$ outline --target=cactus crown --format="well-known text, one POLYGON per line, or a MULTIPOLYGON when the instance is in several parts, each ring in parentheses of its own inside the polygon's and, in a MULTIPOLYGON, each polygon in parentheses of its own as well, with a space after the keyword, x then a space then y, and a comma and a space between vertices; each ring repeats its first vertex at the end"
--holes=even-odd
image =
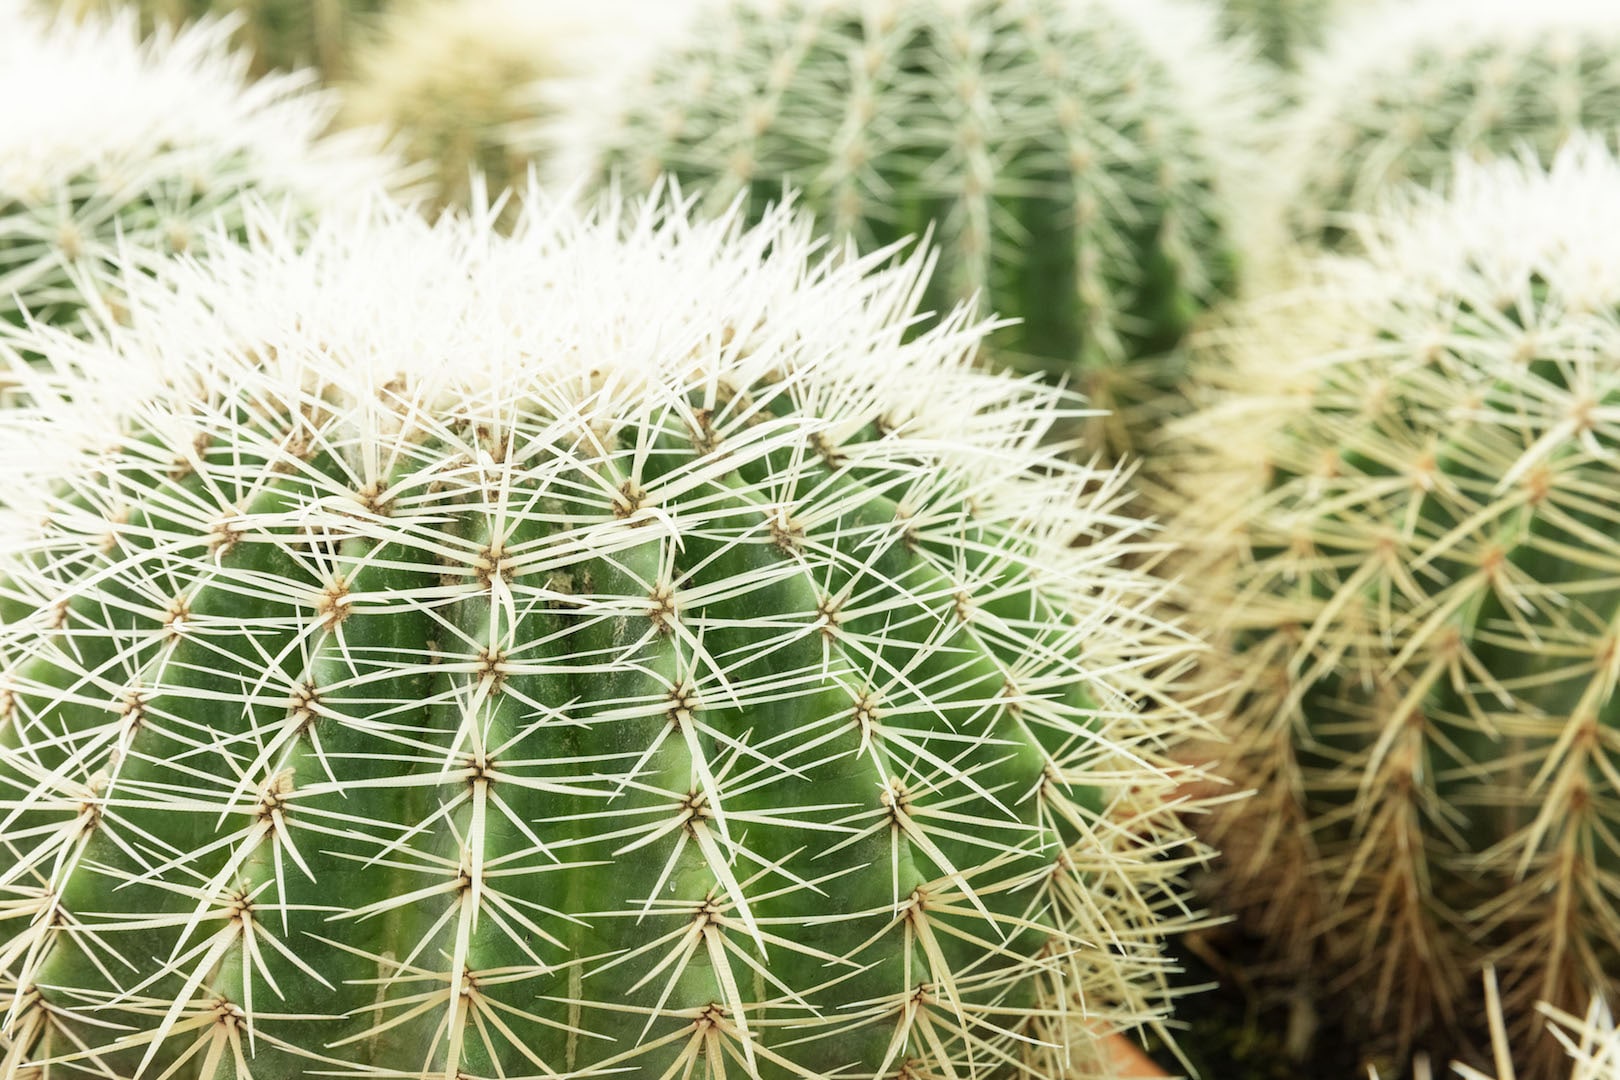
POLYGON ((1186 917, 1166 883, 1189 850, 1164 798, 1177 779, 1161 759, 1169 728, 1135 703, 1161 695, 1166 641, 1147 612, 1159 588, 1117 561, 1133 545, 1116 475, 1067 463, 1040 444, 1059 409, 1056 393, 972 368, 979 328, 960 313, 907 341, 926 264, 828 257, 785 209, 748 233, 648 206, 584 221, 528 192, 512 241, 483 217, 425 224, 398 210, 361 225, 330 219, 309 238, 256 221, 264 239, 134 288, 130 328, 101 344, 40 327, 13 338, 58 360, 0 429, 36 441, 38 425, 82 436, 22 469, 17 510, 40 526, 0 555, 0 850, 5 1028, 15 1060, 103 1061, 119 1075, 159 1075, 193 1053, 255 1075, 597 1075, 779 1078, 1059 1073, 1089 1037, 1081 1020, 1136 1022, 1158 1011, 1159 934, 1186 917), (124 373, 99 385, 72 381, 75 369, 124 373))
POLYGON ((995 338, 1002 358, 1037 370, 1102 380, 1088 389, 1104 404, 1115 404, 1107 382, 1126 361, 1172 348, 1197 312, 1232 285, 1235 256, 1229 186, 1248 139, 1247 59, 1220 41, 1208 12, 1159 0, 792 0, 777 4, 740 0, 699 21, 683 46, 670 49, 638 87, 595 95, 572 142, 599 144, 595 165, 642 187, 667 170, 720 207, 742 192, 756 212, 792 185, 827 229, 871 247, 931 231, 942 257, 928 305, 941 312, 960 299, 982 295, 999 314, 1022 320, 995 338), (604 121, 601 100, 620 102, 620 114, 604 121))
POLYGON ((24 313, 52 323, 75 324, 83 308, 116 304, 117 283, 110 269, 121 250, 148 253, 154 258, 192 250, 200 234, 217 225, 241 234, 243 193, 252 191, 309 211, 390 179, 393 165, 373 152, 371 137, 358 132, 337 139, 320 137, 334 110, 327 96, 309 90, 307 76, 273 76, 249 84, 244 56, 229 49, 230 22, 207 22, 142 42, 133 16, 46 25, 15 11, 0 11, 0 99, 17 104, 0 112, 0 321, 18 322, 24 313))
POLYGON ((1428 186, 1444 179, 1458 157, 1478 158, 1506 154, 1528 145, 1545 163, 1567 137, 1583 127, 1602 132, 1620 125, 1620 6, 1575 0, 1523 3, 1518 0, 1415 0, 1382 5, 1345 24, 1322 52, 1308 59, 1298 82, 1303 99, 1290 116, 1284 142, 1290 151, 1288 211, 1294 231, 1309 240, 1335 244, 1344 238, 1345 213, 1371 209, 1380 194, 1405 181, 1428 186))
POLYGON ((1243 550, 1210 606, 1241 654, 1242 772, 1272 797, 1238 813, 1289 818, 1290 825, 1247 818, 1272 838, 1237 868, 1274 890, 1276 872, 1303 878, 1332 913, 1321 918, 1327 946, 1373 985, 1378 1011, 1405 1040, 1423 1023, 1462 1024, 1458 1000, 1482 959, 1497 957, 1507 978, 1510 1018, 1527 1029, 1536 999, 1578 1010, 1590 990, 1620 990, 1620 601, 1620 484, 1614 454, 1620 435, 1620 255, 1620 163, 1597 141, 1578 139, 1545 171, 1531 158, 1462 169, 1446 197, 1408 194, 1360 234, 1366 257, 1320 265, 1318 281, 1236 336, 1226 364, 1212 376, 1242 388, 1184 426, 1213 475, 1192 479, 1207 498, 1189 517, 1189 533, 1234 535, 1243 550))

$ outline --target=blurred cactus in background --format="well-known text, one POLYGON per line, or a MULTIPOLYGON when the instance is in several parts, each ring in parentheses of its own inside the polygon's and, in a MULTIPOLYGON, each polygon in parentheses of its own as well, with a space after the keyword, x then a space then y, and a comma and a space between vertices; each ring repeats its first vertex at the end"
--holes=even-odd
POLYGON ((1338 12, 1354 0, 1222 0, 1222 23, 1230 32, 1248 34, 1260 43, 1264 56, 1279 67, 1293 68, 1303 52, 1321 44, 1327 25, 1338 12))
POLYGON ((134 14, 46 23, 14 7, 0 12, 0 99, 14 104, 0 112, 0 322, 31 318, 76 330, 85 307, 116 310, 121 303, 119 273, 181 253, 195 253, 202 234, 218 227, 245 239, 243 205, 248 193, 285 206, 288 214, 313 213, 396 179, 395 164, 377 152, 377 140, 363 132, 323 138, 336 104, 325 92, 311 91, 307 75, 275 75, 250 83, 245 55, 229 47, 230 25, 211 20, 141 40, 134 14))
POLYGON ((1368 209, 1383 192, 1404 181, 1426 186, 1442 183, 1457 160, 1509 154, 1526 145, 1545 162, 1574 131, 1620 129, 1620 4, 1590 0, 1394 0, 1346 22, 1305 65, 1296 82, 1301 99, 1280 132, 1288 194, 1283 202, 1292 232, 1309 243, 1333 246, 1342 242, 1344 213, 1368 209))
POLYGON ((1410 190, 1359 231, 1364 258, 1319 260, 1304 287, 1238 319, 1202 372, 1205 408, 1180 426, 1186 500, 1178 535, 1227 553, 1199 582, 1203 625, 1230 650, 1236 737, 1228 772, 1258 797, 1233 807, 1213 835, 1227 850, 1226 881, 1213 895, 1247 914, 1318 985, 1355 985, 1369 1036, 1399 1048, 1469 1029, 1472 978, 1487 959, 1504 969, 1508 1015, 1529 1076, 1556 1076, 1557 1044, 1533 1036, 1536 1001, 1579 1012, 1592 992, 1620 994, 1620 410, 1620 164, 1599 141, 1573 141, 1546 172, 1533 158, 1462 167, 1446 197, 1410 190))
POLYGON ((1140 442, 1133 429, 1152 422, 1158 398, 1177 376, 1171 354, 1196 317, 1234 287, 1241 257, 1235 188, 1256 142, 1258 69, 1241 48, 1221 42, 1212 9, 1165 0, 786 0, 739 0, 715 11, 629 85, 591 92, 572 121, 571 146, 595 148, 566 175, 614 176, 640 190, 668 172, 714 209, 741 195, 755 216, 792 186, 826 229, 870 249, 931 230, 941 259, 925 306, 942 312, 958 299, 982 294, 997 313, 1022 320, 992 340, 997 362, 1081 383, 1096 405, 1119 409, 1093 443, 1119 452, 1140 442))
POLYGON ((377 24, 377 33, 354 53, 351 78, 344 83, 344 123, 381 126, 400 134, 401 149, 411 160, 430 164, 434 206, 467 205, 473 201, 472 176, 477 171, 491 196, 523 187, 527 171, 545 158, 555 82, 592 72, 632 67, 693 8, 695 0, 593 0, 399 0, 377 24))

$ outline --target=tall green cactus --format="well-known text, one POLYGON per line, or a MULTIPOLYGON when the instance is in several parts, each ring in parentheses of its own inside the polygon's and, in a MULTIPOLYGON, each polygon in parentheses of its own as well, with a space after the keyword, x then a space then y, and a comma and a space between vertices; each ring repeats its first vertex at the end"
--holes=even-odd
POLYGON ((1149 613, 1158 586, 1118 562, 1131 547, 1118 475, 1067 463, 1038 444, 1058 413, 1056 394, 970 367, 979 329, 959 315, 908 341, 923 262, 811 261, 812 233, 778 212, 750 233, 648 207, 581 222, 529 192, 512 241, 484 218, 425 224, 401 210, 360 225, 333 219, 308 238, 264 220, 264 240, 135 288, 130 327, 103 344, 44 329, 10 337, 57 360, 25 409, 0 418, 0 438, 51 423, 63 446, 19 465, 15 506, 36 527, 0 552, 0 956, 10 1065, 55 1062, 112 1076, 583 1076, 666 1077, 1055 1076, 1085 1055, 1096 1030, 1162 1013, 1160 936, 1188 918, 1170 879, 1193 849, 1171 808, 1170 719, 1136 705, 1162 696, 1169 639, 1149 613))
POLYGON ((13 104, 0 111, 0 322, 19 322, 25 315, 62 326, 77 327, 86 308, 118 308, 123 285, 114 269, 122 254, 154 262, 179 253, 197 253, 200 236, 221 225, 241 239, 247 194, 288 202, 290 213, 313 212, 394 177, 394 164, 375 153, 374 138, 361 133, 323 139, 335 102, 308 87, 306 77, 273 76, 251 84, 246 75, 247 58, 228 47, 228 26, 210 22, 142 42, 132 16, 45 25, 18 6, 0 10, 0 99, 13 104))
MULTIPOLYGON (((932 230, 941 259, 926 306, 941 312, 965 297, 982 295, 997 313, 1022 320, 993 339, 998 361, 1080 381, 1099 406, 1137 405, 1170 378, 1155 359, 1178 346, 1194 317, 1233 286, 1238 244, 1233 233, 1232 177, 1252 141, 1251 66, 1240 52, 1221 43, 1209 10, 1164 0, 792 0, 776 5, 740 0, 698 22, 685 44, 670 48, 639 85, 586 95, 578 140, 602 143, 593 167, 641 189, 667 171, 718 209, 742 192, 755 214, 793 185, 826 229, 871 248, 932 230)), ((1132 414, 1111 423, 1107 441, 1116 449, 1132 445, 1132 414)))
POLYGON ((239 18, 238 43, 250 52, 255 76, 274 69, 289 71, 312 67, 330 79, 346 72, 351 51, 362 36, 365 23, 387 8, 391 0, 42 0, 74 18, 126 10, 138 11, 143 27, 149 31, 166 27, 172 30, 206 17, 236 14, 239 18))
MULTIPOLYGON (((1207 625, 1230 638, 1238 688, 1235 772, 1261 795, 1227 822, 1232 892, 1266 899, 1256 910, 1298 930, 1290 946, 1302 972, 1334 972, 1365 988, 1377 1034, 1407 1045, 1424 1030, 1463 1031, 1477 1018, 1463 1003, 1481 963, 1491 958, 1505 970, 1510 1020, 1527 1032, 1537 999, 1578 1012, 1591 992, 1620 993, 1620 694, 1620 468, 1620 368, 1620 165, 1599 142, 1574 142, 1546 172, 1530 158, 1461 170, 1448 198, 1413 194, 1362 233, 1366 258, 1321 264, 1314 282, 1233 331, 1227 361, 1212 368, 1213 401, 1185 424, 1189 492, 1184 535, 1230 539, 1237 549, 1224 574, 1208 574, 1207 625)), ((1544 1052, 1532 1075, 1551 1075, 1544 1052)))
POLYGON ((1293 232, 1310 242, 1336 246, 1344 237, 1344 214, 1368 210, 1383 192, 1408 181, 1430 187, 1445 180, 1457 159, 1508 155, 1527 145, 1545 162, 1571 134, 1583 128, 1602 132, 1620 126, 1620 6, 1583 0, 1389 0, 1348 23, 1305 65, 1297 82, 1302 97, 1280 133, 1288 160, 1286 208, 1293 232))

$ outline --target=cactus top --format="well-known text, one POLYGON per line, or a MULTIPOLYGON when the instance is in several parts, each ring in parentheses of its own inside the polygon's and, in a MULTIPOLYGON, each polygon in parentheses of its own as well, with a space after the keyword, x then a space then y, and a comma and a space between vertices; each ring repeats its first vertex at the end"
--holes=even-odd
POLYGON ((1290 225, 1302 237, 1336 243, 1343 235, 1346 213, 1370 210, 1380 194, 1405 181, 1430 186, 1445 178, 1457 158, 1509 154, 1526 145, 1546 162, 1564 140, 1581 127, 1604 132, 1620 127, 1620 6, 1586 0, 1394 0, 1347 19, 1322 51, 1306 59, 1298 80, 1301 102, 1288 116, 1283 130, 1290 225))
POLYGON ((1251 145, 1250 66, 1240 51, 1221 41, 1209 10, 1166 0, 739 0, 720 6, 654 64, 636 86, 593 95, 569 140, 597 151, 583 171, 613 169, 636 188, 669 171, 718 208, 743 192, 757 212, 791 185, 828 231, 872 247, 931 230, 941 257, 928 305, 940 312, 963 298, 980 295, 998 314, 1023 320, 995 338, 1003 359, 1062 375, 1101 372, 1175 345, 1195 314, 1232 284, 1234 256, 1232 181, 1251 145))
POLYGON ((390 180, 392 165, 376 153, 375 139, 364 132, 324 139, 336 101, 311 89, 309 75, 275 75, 249 82, 246 57, 228 46, 233 21, 208 21, 142 41, 133 12, 113 18, 47 22, 13 8, 0 10, 0 150, 0 320, 17 318, 17 301, 39 317, 71 316, 87 301, 83 291, 105 283, 104 272, 121 244, 165 254, 189 248, 193 234, 217 223, 240 223, 238 200, 247 189, 313 211, 390 180))
POLYGON ((38 526, 0 552, 0 904, 5 1035, 26 1061, 58 1056, 156 1076, 190 1052, 274 1079, 308 1075, 734 1077, 1058 1074, 1089 1036, 1081 1018, 1152 1015, 1159 934, 1182 917, 1166 889, 1184 835, 1165 805, 1167 721, 1135 706, 1160 694, 1169 642, 1147 613, 1159 587, 1118 562, 1132 541, 1116 474, 1067 463, 1041 441, 1061 408, 1055 392, 972 367, 981 328, 960 311, 920 337, 910 333, 926 263, 829 257, 785 209, 747 233, 649 205, 582 220, 529 192, 511 240, 484 216, 427 224, 397 209, 360 224, 331 216, 309 236, 256 219, 254 242, 132 287, 128 328, 100 342, 41 327, 9 336, 54 365, 28 371, 31 407, 0 416, 0 433, 35 448, 19 469, 17 513, 38 526))
POLYGON ((1577 137, 1544 169, 1532 156, 1461 167, 1445 195, 1408 191, 1357 233, 1363 257, 1319 260, 1316 279, 1234 332, 1230 367, 1216 369, 1238 389, 1184 425, 1213 474, 1230 469, 1230 487, 1198 476, 1203 498, 1192 528, 1207 535, 1235 525, 1251 557, 1238 559, 1212 604, 1242 650, 1246 764, 1304 803, 1318 857, 1309 870, 1327 893, 1363 905, 1342 919, 1361 973, 1394 980, 1374 1011, 1399 1011, 1405 1035, 1428 1018, 1455 1018, 1472 969, 1499 946, 1515 1025, 1526 1028, 1535 999, 1578 1010, 1588 994, 1620 992, 1620 645, 1620 466, 1620 163, 1599 141, 1577 137))

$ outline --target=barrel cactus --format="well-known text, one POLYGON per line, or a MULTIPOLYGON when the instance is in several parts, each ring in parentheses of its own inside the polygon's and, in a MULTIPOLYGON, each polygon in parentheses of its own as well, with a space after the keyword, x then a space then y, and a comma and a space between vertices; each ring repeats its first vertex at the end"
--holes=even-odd
POLYGON ((1528 146, 1544 161, 1577 129, 1610 130, 1620 125, 1620 6, 1586 0, 1391 0, 1344 24, 1324 51, 1307 62, 1298 83, 1302 98, 1283 133, 1289 157, 1286 206, 1293 232, 1312 245, 1336 246, 1345 239, 1344 215, 1372 208, 1381 193, 1405 181, 1430 186, 1443 182, 1457 159, 1501 156, 1528 146))
MULTIPOLYGON (((1021 320, 992 339, 997 361, 1082 382, 1097 405, 1126 407, 1152 396, 1165 376, 1156 358, 1178 346, 1194 317, 1234 285, 1238 246, 1233 191, 1252 138, 1255 66, 1241 50, 1221 41, 1210 10, 1165 0, 738 0, 711 13, 629 85, 585 95, 573 143, 596 146, 584 170, 643 189, 667 171, 717 209, 741 194, 755 215, 792 185, 828 230, 870 249, 932 229, 941 259, 926 306, 942 312, 958 299, 982 294, 999 314, 1021 320)), ((1132 445, 1129 410, 1106 431, 1115 449, 1132 445)))
POLYGON ((35 527, 7 532, 0 560, 0 956, 9 1062, 116 1076, 725 1077, 1059 1076, 1106 1027, 1160 1015, 1161 934, 1190 918, 1171 878, 1196 853, 1174 815, 1171 713, 1151 708, 1179 645, 1150 614, 1157 586, 1120 562, 1132 545, 1119 474, 1068 463, 1040 443, 1059 410, 1057 393, 971 366, 981 329, 960 313, 908 337, 925 263, 823 258, 807 223, 778 211, 750 232, 648 203, 580 219, 528 192, 511 240, 480 215, 428 224, 400 209, 360 222, 333 215, 307 236, 264 220, 261 241, 134 288, 129 326, 98 341, 38 327, 6 336, 57 358, 32 407, 0 416, 0 432, 62 431, 18 468, 16 510, 35 527), (46 393, 81 370, 121 374, 46 393))
MULTIPOLYGON (((1620 368, 1620 164, 1601 143, 1582 137, 1545 168, 1529 156, 1461 169, 1446 197, 1418 192, 1399 197, 1361 231, 1365 257, 1322 261, 1312 282, 1238 327, 1205 379, 1212 401, 1185 424, 1189 490, 1205 492, 1187 511, 1185 533, 1232 542, 1224 573, 1210 574, 1205 615, 1235 653, 1237 780, 1261 794, 1225 817, 1232 894, 1263 898, 1297 930, 1290 950, 1301 971, 1332 971, 1369 989, 1368 1018, 1395 1043, 1467 1029, 1476 1016, 1462 1004, 1483 961, 1502 967, 1509 1018, 1529 1048, 1537 1000, 1578 1013, 1592 992, 1620 993, 1620 606, 1620 457, 1620 368)), ((1546 1054, 1521 1067, 1548 1076, 1546 1054)))
POLYGON ((122 252, 149 261, 196 250, 200 235, 218 226, 242 238, 246 193, 289 202, 289 212, 314 211, 396 175, 389 160, 376 152, 375 139, 361 132, 322 139, 334 108, 323 94, 309 91, 306 77, 274 76, 249 84, 245 56, 229 49, 229 26, 210 22, 142 42, 131 16, 74 24, 39 22, 19 8, 0 9, 0 100, 29 105, 0 110, 0 324, 31 318, 70 327, 79 325, 86 309, 117 308, 122 287, 114 267, 122 252))
POLYGON ((287 71, 314 67, 330 78, 346 71, 349 53, 364 36, 365 24, 388 6, 390 0, 42 0, 61 11, 77 18, 128 9, 137 12, 145 30, 174 29, 194 20, 236 14, 239 18, 238 42, 251 53, 253 74, 259 75, 274 68, 287 71))

